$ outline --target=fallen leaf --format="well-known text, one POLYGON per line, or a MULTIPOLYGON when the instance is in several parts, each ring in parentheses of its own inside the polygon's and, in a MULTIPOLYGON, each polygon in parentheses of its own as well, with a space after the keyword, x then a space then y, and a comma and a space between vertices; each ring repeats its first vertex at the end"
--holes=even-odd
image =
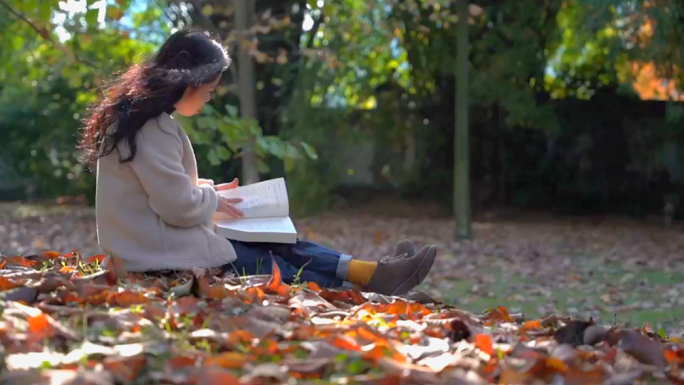
POLYGON ((0 277, 0 291, 10 290, 11 289, 24 285, 24 281, 17 281, 4 277, 0 277))
POLYGON ((33 268, 38 266, 39 262, 32 260, 26 258, 21 256, 14 256, 10 257, 6 257, 4 261, 6 265, 3 265, 3 269, 7 267, 7 265, 15 265, 25 267, 33 268))
POLYGON ((511 323, 516 321, 510 316, 510 314, 506 308, 502 306, 498 307, 490 310, 485 317, 485 320, 493 322, 507 322, 511 323))
POLYGON ((313 282, 307 282, 307 287, 311 290, 318 292, 322 291, 322 289, 317 283, 313 282))
POLYGON ((42 254, 43 257, 51 259, 55 259, 61 256, 61 253, 56 251, 44 251, 42 254))
POLYGON ((524 333, 530 330, 537 330, 542 328, 541 321, 539 320, 536 320, 532 321, 526 321, 520 329, 520 333, 524 333))
POLYGON ((125 383, 131 383, 138 377, 145 365, 147 360, 144 355, 137 355, 135 356, 122 358, 120 357, 107 357, 103 362, 104 367, 108 369, 115 377, 119 381, 125 383))
POLYGON ((55 334, 55 330, 50 321, 50 317, 43 313, 37 315, 28 317, 27 321, 29 326, 28 330, 32 338, 39 339, 51 337, 55 334))
POLYGON ((656 366, 661 368, 667 366, 667 361, 662 348, 659 343, 651 339, 636 331, 629 331, 623 335, 618 345, 624 352, 632 356, 642 363, 656 366))
POLYGON ((205 360, 204 365, 207 366, 218 366, 229 369, 241 369, 245 364, 254 360, 255 358, 251 356, 240 353, 234 352, 226 352, 215 356, 209 357, 205 360))
POLYGON ((584 344, 584 335, 585 331, 591 324, 590 322, 582 321, 574 321, 576 320, 570 322, 566 325, 556 331, 554 337, 557 342, 563 344, 568 344, 575 347, 584 344))
POLYGON ((229 290, 221 283, 211 284, 211 278, 206 276, 201 278, 197 278, 199 294, 203 297, 216 300, 226 299, 229 295, 229 290))
POLYGON ((274 260, 272 260, 272 274, 271 278, 266 285, 263 292, 277 294, 285 296, 290 293, 290 287, 284 284, 281 277, 281 273, 279 268, 274 260))
POLYGON ((188 382, 193 385, 241 385, 240 380, 228 371, 212 368, 203 368, 191 376, 188 382))
POLYGON ((196 364, 196 359, 192 357, 186 356, 175 356, 171 358, 170 358, 168 362, 168 366, 175 369, 184 368, 190 366, 195 366, 196 364))
POLYGON ((142 294, 130 291, 124 291, 119 293, 113 294, 110 298, 110 303, 111 303, 117 306, 126 307, 134 305, 145 304, 151 301, 142 294))
POLYGON ((486 354, 492 356, 494 352, 493 343, 490 336, 485 334, 476 334, 473 339, 474 339, 474 343, 476 347, 486 354))
POLYGON ((102 263, 106 257, 106 256, 102 254, 97 254, 99 255, 94 255, 85 259, 85 262, 88 263, 102 263))
POLYGON ((361 347, 354 341, 348 337, 342 336, 334 336, 330 342, 331 345, 337 348, 347 350, 356 351, 360 351, 361 347))

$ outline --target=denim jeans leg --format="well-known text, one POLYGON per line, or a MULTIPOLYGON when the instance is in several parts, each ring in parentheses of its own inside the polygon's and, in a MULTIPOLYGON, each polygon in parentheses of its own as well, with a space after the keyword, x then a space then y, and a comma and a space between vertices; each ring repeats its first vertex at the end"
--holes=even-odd
POLYGON ((243 275, 272 274, 272 261, 275 261, 281 272, 282 279, 286 283, 292 283, 297 277, 300 282, 314 282, 323 287, 329 288, 334 287, 339 287, 343 285, 342 279, 336 278, 334 274, 328 274, 324 271, 306 270, 286 259, 278 253, 278 250, 267 244, 248 243, 231 241, 235 250, 238 258, 228 266, 235 274, 239 276, 243 275))
POLYGON ((346 280, 348 276, 349 264, 352 258, 350 255, 344 254, 321 245, 311 242, 298 240, 296 244, 292 245, 286 244, 278 244, 275 248, 282 257, 287 261, 298 267, 302 267, 306 270, 333 275, 342 280, 346 280))

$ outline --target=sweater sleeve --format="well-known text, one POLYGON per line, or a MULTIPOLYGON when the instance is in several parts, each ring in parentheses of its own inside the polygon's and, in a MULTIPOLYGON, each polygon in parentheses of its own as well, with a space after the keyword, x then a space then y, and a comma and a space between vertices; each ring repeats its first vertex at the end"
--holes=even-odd
POLYGON ((182 162, 182 143, 175 127, 161 127, 157 125, 151 125, 139 131, 136 154, 131 164, 149 198, 149 204, 152 210, 167 224, 179 227, 190 227, 209 222, 218 205, 218 195, 212 186, 208 184, 194 186, 191 179, 185 172, 182 162))

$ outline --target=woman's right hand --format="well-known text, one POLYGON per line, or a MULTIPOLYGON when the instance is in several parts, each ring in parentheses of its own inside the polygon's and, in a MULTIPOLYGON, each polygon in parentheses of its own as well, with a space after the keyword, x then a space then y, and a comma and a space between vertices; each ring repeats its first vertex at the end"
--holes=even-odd
POLYGON ((216 211, 225 214, 234 219, 241 218, 244 216, 244 213, 235 207, 234 204, 242 202, 244 200, 241 198, 229 198, 219 197, 218 207, 216 211))

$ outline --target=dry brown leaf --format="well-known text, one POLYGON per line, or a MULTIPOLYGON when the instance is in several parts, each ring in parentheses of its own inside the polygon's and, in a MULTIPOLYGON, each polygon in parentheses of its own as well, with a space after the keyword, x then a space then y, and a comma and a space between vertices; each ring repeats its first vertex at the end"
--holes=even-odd
POLYGON ((229 369, 241 369, 245 364, 254 360, 255 359, 253 356, 247 355, 241 353, 233 352, 226 352, 215 356, 209 357, 204 361, 204 366, 218 366, 229 369))
POLYGON ((124 291, 122 292, 113 294, 109 297, 109 301, 112 305, 124 307, 135 305, 145 304, 151 301, 142 294, 130 291, 124 291))

